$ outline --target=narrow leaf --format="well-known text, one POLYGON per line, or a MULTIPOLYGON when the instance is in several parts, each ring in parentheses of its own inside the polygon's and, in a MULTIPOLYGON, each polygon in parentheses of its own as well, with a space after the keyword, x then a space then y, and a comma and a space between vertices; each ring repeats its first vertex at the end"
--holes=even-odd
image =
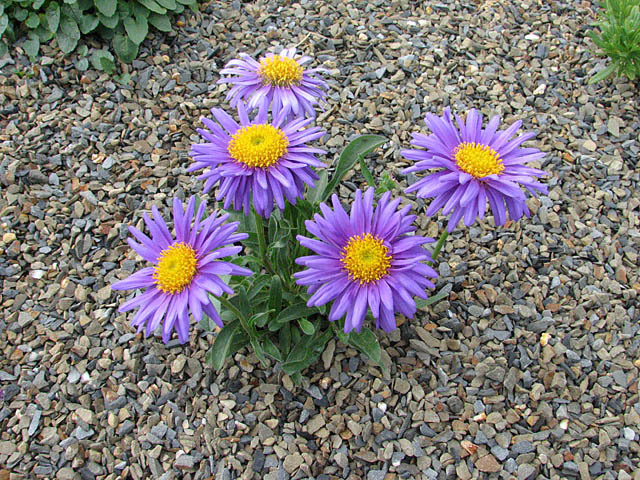
POLYGON ((213 344, 205 356, 205 361, 215 369, 218 370, 224 365, 225 360, 230 354, 233 337, 235 336, 239 326, 239 322, 235 321, 224 326, 217 334, 213 344))
POLYGON ((348 171, 352 169, 356 162, 386 142, 387 138, 377 135, 361 135, 352 140, 345 148, 340 156, 333 176, 324 191, 320 199, 321 202, 325 201, 331 194, 348 171))
POLYGON ((436 303, 445 298, 449 296, 448 292, 441 291, 436 294, 426 299, 427 300, 418 298, 415 302, 418 309, 422 309, 428 306, 436 303))

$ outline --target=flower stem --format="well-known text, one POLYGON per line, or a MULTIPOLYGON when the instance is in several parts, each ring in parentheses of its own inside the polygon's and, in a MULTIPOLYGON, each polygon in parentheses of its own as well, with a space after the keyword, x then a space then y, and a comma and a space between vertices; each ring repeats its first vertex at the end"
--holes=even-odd
POLYGON ((448 236, 448 233, 446 229, 442 232, 442 233, 436 245, 432 255, 432 261, 435 262, 448 236))
POLYGON ((276 274, 275 273, 267 255, 267 248, 264 227, 262 218, 254 209, 253 213, 256 226, 256 230, 258 239, 259 249, 259 255, 264 264, 267 271, 272 275, 276 274))
POLYGON ((215 297, 224 307, 232 312, 240 322, 244 330, 250 335, 250 329, 245 316, 241 313, 239 309, 234 306, 230 301, 222 296, 218 297, 215 297))

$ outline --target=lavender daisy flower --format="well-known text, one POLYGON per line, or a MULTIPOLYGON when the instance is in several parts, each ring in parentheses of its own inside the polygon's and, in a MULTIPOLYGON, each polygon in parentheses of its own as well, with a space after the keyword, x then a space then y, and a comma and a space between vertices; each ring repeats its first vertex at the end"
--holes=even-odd
POLYGON ((270 53, 256 61, 247 54, 240 54, 241 59, 230 60, 220 74, 235 76, 220 79, 218 83, 229 83, 233 84, 227 95, 226 99, 234 107, 243 99, 247 100, 249 109, 257 108, 266 100, 276 112, 282 110, 287 114, 291 112, 295 115, 316 117, 314 105, 324 98, 328 87, 327 83, 317 77, 316 73, 326 72, 322 68, 311 69, 303 67, 313 59, 307 55, 296 59, 296 48, 283 49, 279 55, 270 53))
POLYGON ((299 285, 308 285, 308 293, 312 294, 307 306, 319 306, 334 300, 329 316, 330 321, 338 320, 346 314, 344 332, 361 331, 368 307, 376 321, 376 326, 388 332, 396 328, 395 312, 399 312, 408 317, 413 317, 417 309, 413 297, 427 298, 426 288, 433 288, 434 284, 426 277, 436 278, 437 274, 432 268, 422 262, 431 261, 431 254, 422 246, 434 241, 430 238, 409 234, 417 229, 411 225, 416 215, 408 215, 409 205, 398 211, 399 199, 390 201, 390 192, 385 193, 374 210, 373 203, 374 188, 369 188, 364 195, 358 190, 349 216, 342 207, 336 195, 332 196, 333 211, 323 203, 320 207, 323 215, 316 214, 313 221, 309 220, 305 223, 307 230, 319 239, 312 239, 302 236, 297 237, 301 244, 317 254, 297 258, 295 262, 308 268, 293 275, 299 285))
POLYGON ((223 326, 222 320, 211 302, 209 295, 220 296, 225 292, 232 295, 233 290, 221 280, 221 275, 251 275, 252 271, 218 259, 240 252, 241 246, 224 246, 249 237, 244 233, 235 233, 239 222, 224 223, 229 214, 220 216, 215 212, 203 220, 206 203, 201 203, 192 222, 196 198, 192 197, 184 211, 179 199, 174 199, 173 211, 175 235, 174 239, 156 207, 152 208, 153 220, 145 212, 144 217, 151 238, 130 225, 129 230, 138 243, 132 238, 128 238, 129 245, 146 260, 155 265, 140 270, 129 277, 112 285, 115 290, 137 289, 146 288, 145 292, 126 302, 118 309, 122 313, 140 307, 131 323, 141 332, 144 328, 146 337, 163 322, 162 337, 165 344, 169 341, 173 328, 177 331, 179 339, 184 344, 189 338, 189 309, 198 323, 204 313, 219 326, 223 326))
POLYGON ((244 103, 240 101, 237 105, 240 125, 221 109, 211 109, 219 125, 203 116, 202 121, 209 130, 197 129, 208 143, 192 145, 191 154, 195 161, 188 171, 209 168, 199 177, 205 180, 204 192, 208 192, 215 184, 220 183, 216 197, 219 201, 224 198, 224 208, 243 209, 248 216, 252 196, 254 209, 260 215, 268 219, 273 208, 274 200, 280 210, 284 210, 286 198, 292 205, 302 196, 306 185, 313 187, 318 177, 311 167, 325 167, 323 163, 316 158, 314 154, 326 154, 324 150, 310 147, 305 144, 321 137, 326 133, 317 127, 304 129, 313 119, 299 118, 285 124, 285 114, 281 111, 269 124, 267 120, 268 105, 263 103, 253 121, 249 119, 244 103))
POLYGON ((483 219, 488 199, 497 226, 506 222, 507 207, 511 220, 519 220, 523 215, 530 216, 522 186, 536 197, 538 192, 547 193, 547 187, 535 180, 547 172, 525 166, 525 162, 541 159, 545 154, 536 148, 519 148, 525 141, 534 137, 536 133, 526 133, 510 141, 523 122, 518 121, 504 131, 497 131, 500 121, 499 116, 494 116, 484 130, 482 126, 482 116, 474 108, 467 114, 466 124, 455 114, 458 129, 453 124, 448 106, 442 118, 429 113, 424 120, 434 133, 427 135, 415 133, 411 143, 426 150, 402 150, 404 158, 417 161, 412 167, 405 169, 404 173, 423 171, 434 168, 442 169, 422 178, 406 189, 407 193, 417 191, 417 196, 423 198, 435 197, 426 211, 426 216, 433 216, 441 207, 444 215, 452 213, 446 230, 452 233, 462 216, 466 226, 470 226, 478 216, 483 219))

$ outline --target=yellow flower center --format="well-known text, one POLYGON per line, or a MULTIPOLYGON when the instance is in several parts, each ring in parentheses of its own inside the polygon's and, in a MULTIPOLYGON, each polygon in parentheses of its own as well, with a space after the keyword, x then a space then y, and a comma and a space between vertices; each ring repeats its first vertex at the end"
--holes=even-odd
POLYGON ((228 145, 228 151, 232 158, 241 163, 249 167, 257 167, 265 169, 273 165, 286 154, 289 141, 286 135, 279 129, 267 124, 257 124, 244 127, 235 133, 228 145))
POLYGON ((181 242, 170 246, 161 252, 153 277, 156 281, 158 289, 166 293, 173 294, 181 292, 184 288, 190 284, 196 272, 196 255, 194 249, 190 246, 181 242))
POLYGON ((497 152, 490 147, 486 145, 478 143, 469 143, 465 142, 460 144, 455 150, 455 157, 456 163, 460 169, 476 178, 482 178, 494 174, 499 174, 503 172, 505 168, 497 152))
POLYGON ((353 280, 358 280, 360 284, 374 282, 382 278, 388 274, 392 257, 388 254, 389 250, 379 238, 368 233, 351 237, 341 253, 341 262, 349 273, 349 277, 353 280))
POLYGON ((303 73, 303 68, 294 59, 277 55, 265 58, 260 61, 260 66, 257 73, 262 77, 263 83, 274 86, 289 87, 293 85, 299 85, 302 79, 303 73))

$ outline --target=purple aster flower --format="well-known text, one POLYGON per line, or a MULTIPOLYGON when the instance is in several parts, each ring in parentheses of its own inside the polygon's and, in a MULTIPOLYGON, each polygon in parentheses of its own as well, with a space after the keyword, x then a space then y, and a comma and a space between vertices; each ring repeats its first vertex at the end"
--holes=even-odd
POLYGON ((153 220, 145 212, 144 217, 151 238, 130 225, 129 231, 137 241, 132 238, 128 238, 129 245, 146 260, 153 264, 112 285, 115 290, 137 289, 146 288, 145 292, 126 302, 118 309, 122 313, 140 307, 132 321, 132 326, 136 326, 139 333, 144 329, 146 337, 163 322, 162 337, 165 344, 169 341, 173 328, 177 331, 179 339, 184 344, 189 338, 189 309, 198 323, 204 313, 222 328, 223 323, 212 303, 209 294, 220 296, 225 292, 233 295, 233 290, 221 280, 221 275, 251 275, 252 271, 218 259, 240 252, 241 246, 224 246, 248 238, 246 233, 235 233, 239 222, 225 223, 228 213, 219 217, 216 211, 203 220, 206 203, 202 201, 193 219, 196 198, 192 197, 184 211, 180 199, 174 198, 173 209, 175 240, 155 205, 152 210, 153 220))
POLYGON ((325 167, 323 163, 316 158, 314 154, 326 154, 324 150, 308 147, 305 143, 322 137, 325 132, 316 127, 304 129, 313 119, 298 118, 286 124, 284 111, 276 115, 270 124, 267 120, 268 105, 263 103, 253 121, 249 119, 244 102, 237 104, 240 125, 221 109, 211 109, 219 125, 203 116, 202 121, 209 130, 197 129, 208 143, 192 145, 191 154, 195 161, 188 171, 209 168, 199 177, 206 180, 203 191, 208 192, 215 184, 220 183, 216 197, 218 201, 224 198, 224 208, 243 209, 248 216, 252 196, 254 209, 260 215, 268 219, 273 208, 274 199, 281 211, 285 206, 285 198, 293 204, 302 196, 306 185, 313 186, 318 177, 311 167, 325 167))
POLYGON ((277 112, 283 110, 287 115, 290 111, 295 115, 316 117, 314 105, 325 97, 329 85, 315 75, 326 70, 321 68, 310 69, 302 67, 313 59, 307 55, 296 59, 296 48, 283 49, 279 55, 270 53, 256 61, 246 54, 240 54, 241 58, 229 61, 221 73, 235 76, 220 79, 218 83, 229 83, 233 84, 227 95, 226 100, 234 107, 243 99, 247 100, 249 109, 258 108, 265 100, 272 105, 272 111, 277 112))
POLYGON ((467 115, 465 124, 456 114, 457 129, 452 122, 450 108, 446 107, 442 118, 427 113, 425 121, 433 133, 429 136, 414 132, 412 144, 427 150, 402 150, 404 158, 417 161, 412 167, 405 169, 404 173, 421 171, 434 168, 441 169, 422 178, 406 189, 407 193, 417 191, 417 196, 423 198, 435 197, 426 211, 426 216, 433 216, 441 207, 444 215, 451 214, 447 228, 449 232, 453 231, 462 216, 467 227, 478 217, 483 218, 488 200, 497 225, 503 225, 506 220, 507 208, 511 220, 519 220, 523 215, 530 216, 522 186, 536 197, 538 192, 547 193, 547 187, 534 179, 546 175, 544 171, 523 165, 541 158, 546 154, 535 148, 519 148, 524 142, 534 137, 536 133, 526 133, 510 141, 523 122, 518 121, 504 131, 497 131, 501 119, 495 115, 484 130, 482 126, 482 116, 473 108, 467 115))
POLYGON ((301 244, 317 254, 297 258, 295 262, 308 268, 293 275, 299 285, 308 285, 308 293, 312 294, 307 306, 319 306, 334 300, 329 316, 330 321, 338 320, 346 314, 344 332, 361 331, 368 307, 376 321, 376 326, 388 332, 396 328, 395 312, 399 312, 408 317, 413 317, 417 307, 412 297, 428 298, 425 289, 435 287, 427 277, 436 278, 437 274, 432 268, 422 262, 431 261, 431 254, 422 245, 433 242, 431 238, 410 234, 416 230, 412 223, 416 216, 408 215, 409 205, 398 211, 399 199, 390 201, 390 192, 385 193, 374 210, 373 203, 374 188, 369 188, 364 195, 358 190, 349 216, 342 207, 336 195, 332 196, 333 211, 324 203, 319 206, 323 215, 316 214, 313 221, 309 220, 305 223, 307 230, 319 239, 312 239, 302 236, 297 237, 301 244))

